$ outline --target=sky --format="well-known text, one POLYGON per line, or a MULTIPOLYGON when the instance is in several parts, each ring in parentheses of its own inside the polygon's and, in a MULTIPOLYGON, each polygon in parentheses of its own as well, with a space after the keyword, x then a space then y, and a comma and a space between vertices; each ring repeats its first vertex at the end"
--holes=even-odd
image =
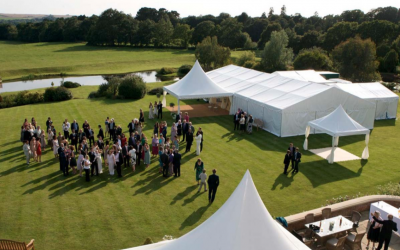
POLYGON ((288 16, 299 12, 302 16, 312 16, 317 11, 320 17, 330 14, 340 14, 345 10, 360 9, 365 12, 378 7, 393 6, 399 8, 400 6, 399 2, 394 0, 385 0, 375 1, 367 0, 363 1, 347 0, 337 0, 333 1, 321 0, 302 1, 296 0, 274 1, 269 2, 264 0, 181 0, 78 0, 0 0, 0 13, 15 14, 42 14, 65 15, 90 15, 94 14, 98 15, 107 8, 114 8, 134 16, 141 7, 162 8, 169 10, 175 10, 180 13, 181 17, 185 17, 191 15, 197 16, 211 14, 216 16, 223 12, 229 13, 233 17, 245 12, 251 17, 260 16, 264 12, 268 13, 270 8, 273 7, 276 13, 280 13, 281 7, 285 4, 288 16))

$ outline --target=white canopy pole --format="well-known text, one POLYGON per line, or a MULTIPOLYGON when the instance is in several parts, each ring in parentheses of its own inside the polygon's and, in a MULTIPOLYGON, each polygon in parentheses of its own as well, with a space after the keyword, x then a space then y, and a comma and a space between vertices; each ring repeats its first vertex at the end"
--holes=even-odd
POLYGON ((335 144, 334 142, 335 147, 337 147, 339 142, 339 136, 335 137, 335 144))
POLYGON ((328 162, 331 164, 333 164, 334 160, 335 142, 336 140, 334 135, 332 138, 332 145, 331 154, 329 155, 328 162))
POLYGON ((368 159, 369 157, 369 148, 368 150, 369 136, 371 135, 367 134, 366 134, 365 138, 365 142, 366 146, 363 151, 362 155, 362 159, 368 159))
POLYGON ((163 91, 163 95, 162 106, 165 107, 166 107, 166 99, 167 91, 163 91))
MULTIPOLYGON (((180 99, 177 100, 178 108, 177 114, 181 113, 180 112, 180 99)), ((182 118, 181 117, 181 119, 182 119, 182 118)))
POLYGON ((310 126, 308 126, 306 127, 305 136, 305 140, 303 146, 304 150, 308 150, 308 137, 310 133, 310 126))

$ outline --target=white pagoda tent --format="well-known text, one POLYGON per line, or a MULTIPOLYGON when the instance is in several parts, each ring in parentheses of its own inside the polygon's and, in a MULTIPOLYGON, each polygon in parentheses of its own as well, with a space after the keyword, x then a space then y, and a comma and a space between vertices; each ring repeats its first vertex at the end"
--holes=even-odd
POLYGON ((254 184, 248 169, 243 178, 235 190, 230 197, 220 209, 208 219, 196 228, 188 233, 177 239, 169 241, 165 241, 149 245, 131 248, 128 250, 205 250, 263 250, 267 249, 276 250, 308 250, 310 249, 274 220, 269 213, 260 197, 254 184))
POLYGON ((332 146, 330 154, 328 158, 328 163, 333 163, 335 160, 335 150, 338 145, 340 136, 361 135, 365 134, 365 143, 366 145, 362 154, 362 159, 368 159, 369 157, 368 145, 369 141, 370 130, 364 127, 350 117, 346 112, 340 104, 332 113, 331 113, 321 118, 308 122, 305 133, 305 141, 303 147, 306 150, 308 150, 308 137, 310 133, 311 128, 321 131, 328 134, 332 136, 332 146))
POLYGON ((166 106, 166 96, 167 92, 178 99, 178 114, 180 109, 179 101, 183 99, 199 99, 217 97, 231 97, 233 94, 214 83, 206 74, 201 67, 197 59, 194 65, 187 75, 177 82, 173 84, 163 87, 164 93, 164 97, 162 102, 163 106, 166 106))

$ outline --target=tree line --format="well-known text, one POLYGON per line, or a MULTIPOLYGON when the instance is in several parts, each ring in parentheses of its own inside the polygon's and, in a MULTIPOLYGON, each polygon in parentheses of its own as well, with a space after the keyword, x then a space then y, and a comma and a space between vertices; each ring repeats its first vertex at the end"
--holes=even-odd
MULTIPOLYGON (((320 68, 321 63, 327 56, 329 60, 335 47, 351 38, 359 38, 363 40, 369 40, 373 43, 379 70, 387 72, 394 72, 398 63, 398 58, 400 51, 400 9, 393 7, 381 7, 365 13, 360 10, 348 10, 339 15, 319 16, 317 12, 312 17, 304 17, 300 14, 288 15, 284 5, 277 14, 273 8, 258 17, 251 17, 244 12, 237 16, 233 17, 226 13, 222 13, 217 16, 210 15, 181 17, 177 11, 169 11, 165 8, 157 9, 144 7, 138 10, 135 16, 113 9, 107 9, 98 16, 74 16, 69 18, 45 19, 38 22, 0 23, 0 40, 17 40, 25 42, 33 42, 86 41, 88 45, 101 46, 144 46, 185 48, 196 46, 206 38, 216 38, 221 46, 231 49, 264 50, 275 31, 281 34, 279 39, 286 43, 289 50, 284 52, 286 58, 303 55, 302 61, 297 61, 298 66, 307 61, 312 54, 315 58, 314 64, 320 68)), ((267 71, 282 67, 282 63, 267 66, 267 71)), ((330 66, 331 62, 323 62, 327 70, 330 66)))

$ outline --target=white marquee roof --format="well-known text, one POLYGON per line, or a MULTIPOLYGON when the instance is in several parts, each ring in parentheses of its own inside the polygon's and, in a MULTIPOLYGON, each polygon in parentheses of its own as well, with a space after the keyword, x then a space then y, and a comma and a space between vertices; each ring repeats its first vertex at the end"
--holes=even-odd
POLYGON ((399 96, 395 94, 380 83, 379 82, 375 82, 373 83, 363 83, 349 84, 345 84, 339 83, 331 84, 329 85, 334 86, 363 99, 380 99, 385 98, 389 99, 398 100, 399 96))
POLYGON ((177 82, 171 85, 165 86, 164 85, 163 89, 172 95, 179 99, 196 99, 216 97, 223 97, 232 96, 233 94, 227 91, 216 84, 207 76, 201 67, 198 61, 196 61, 193 67, 187 75, 177 82))
POLYGON ((311 127, 322 131, 330 135, 335 137, 340 136, 344 136, 364 134, 369 134, 370 130, 364 127, 350 117, 346 112, 340 104, 332 113, 331 113, 321 118, 317 119, 313 121, 309 121, 308 124, 311 127))
POLYGON ((333 81, 327 80, 323 77, 317 72, 313 70, 299 70, 297 71, 277 71, 272 74, 283 76, 294 79, 304 81, 318 83, 330 83, 333 81))
POLYGON ((267 249, 276 250, 309 250, 309 248, 301 242, 274 220, 269 213, 260 197, 254 184, 249 171, 247 171, 240 183, 230 197, 220 209, 208 219, 195 229, 175 240, 138 247, 130 248, 130 250, 205 250, 263 250, 267 249))

